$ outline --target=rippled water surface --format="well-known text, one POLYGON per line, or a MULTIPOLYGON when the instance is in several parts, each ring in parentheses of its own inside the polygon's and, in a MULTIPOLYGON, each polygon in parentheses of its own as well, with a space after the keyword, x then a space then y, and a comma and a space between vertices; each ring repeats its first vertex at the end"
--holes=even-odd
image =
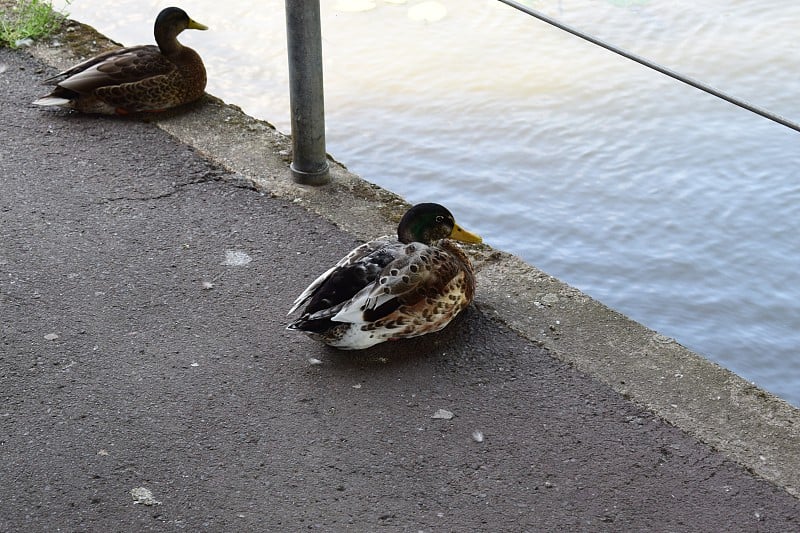
MULTIPOLYGON (((800 406, 800 240, 797 235, 800 216, 800 135, 589 44, 494 1, 322 0, 328 151, 355 172, 416 202, 434 200, 448 205, 463 225, 480 233, 493 246, 510 251, 628 315, 800 406)), ((571 25, 799 122, 800 3, 793 0, 540 0, 527 4, 571 25)), ((210 76, 208 91, 287 132, 289 127, 283 2, 224 2, 200 0, 181 5, 211 31, 183 33, 181 39, 204 56, 210 76)), ((152 22, 160 9, 175 2, 73 0, 67 11, 125 45, 152 42, 152 22)))

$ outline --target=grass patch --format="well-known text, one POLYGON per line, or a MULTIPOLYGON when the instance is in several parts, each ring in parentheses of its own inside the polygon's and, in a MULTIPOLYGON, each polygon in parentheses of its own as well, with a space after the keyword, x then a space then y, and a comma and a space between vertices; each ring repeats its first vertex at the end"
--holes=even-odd
POLYGON ((11 48, 17 48, 24 39, 38 39, 50 35, 59 29, 68 15, 64 12, 54 10, 50 1, 38 0, 17 0, 11 6, 7 7, 10 2, 3 2, 3 11, 0 15, 0 46, 7 46, 11 48))

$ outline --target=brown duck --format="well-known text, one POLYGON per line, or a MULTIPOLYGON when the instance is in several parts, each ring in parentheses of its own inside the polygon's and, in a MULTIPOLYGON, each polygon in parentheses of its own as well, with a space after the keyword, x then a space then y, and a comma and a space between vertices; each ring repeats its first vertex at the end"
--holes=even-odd
POLYGON ((311 283, 294 302, 289 315, 307 303, 301 317, 289 324, 288 329, 304 331, 313 338, 340 349, 363 349, 385 341, 414 337, 442 329, 473 300, 475 288, 475 279, 469 258, 452 239, 470 243, 480 243, 482 238, 460 228, 449 211, 439 204, 423 203, 409 209, 399 223, 397 237, 386 236, 368 242, 356 248, 311 283))
POLYGON ((178 43, 177 36, 185 29, 207 30, 206 26, 194 21, 181 8, 169 7, 161 11, 155 21, 154 32, 157 45, 143 45, 112 50, 85 61, 47 80, 57 85, 52 93, 33 102, 37 105, 66 107, 87 113, 112 114, 123 114, 145 111, 161 111, 197 100, 204 94, 206 83, 206 72, 201 58, 195 51, 178 43))

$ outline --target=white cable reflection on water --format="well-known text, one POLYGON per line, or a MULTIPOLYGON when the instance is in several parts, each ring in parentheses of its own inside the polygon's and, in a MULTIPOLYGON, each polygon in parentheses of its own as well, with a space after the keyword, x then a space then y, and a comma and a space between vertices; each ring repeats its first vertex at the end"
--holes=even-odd
MULTIPOLYGON (((626 314, 800 406, 800 285, 797 281, 800 186, 796 177, 800 154, 798 134, 591 45, 494 1, 422 0, 322 0, 328 151, 361 176, 400 194, 410 201, 441 201, 468 227, 476 229, 492 246, 512 252, 626 314)), ((800 4, 791 0, 710 0, 699 5, 691 0, 543 0, 527 2, 533 7, 593 35, 795 121, 800 118, 797 110, 800 4)), ((208 91, 287 132, 289 127, 283 0, 264 3, 200 1, 181 6, 212 31, 184 33, 180 39, 203 55, 209 74, 208 91)), ((127 45, 153 42, 152 23, 159 10, 175 2, 75 0, 66 8, 74 18, 127 45)))

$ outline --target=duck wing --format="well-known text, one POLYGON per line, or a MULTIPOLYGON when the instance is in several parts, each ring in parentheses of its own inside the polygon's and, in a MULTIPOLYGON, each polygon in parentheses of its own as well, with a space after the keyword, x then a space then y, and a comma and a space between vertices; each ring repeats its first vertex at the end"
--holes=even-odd
POLYGON ((435 307, 437 301, 444 296, 445 286, 463 270, 461 262, 444 249, 419 243, 411 243, 402 247, 391 262, 385 266, 377 278, 346 301, 339 311, 330 319, 335 322, 363 323, 374 322, 386 317, 404 306, 411 306, 425 299, 435 307))
POLYGON ((396 257, 397 249, 402 248, 402 244, 389 236, 385 236, 360 245, 354 249, 329 269, 313 281, 295 300, 292 307, 287 314, 291 314, 308 302, 307 306, 304 312, 304 317, 334 307, 339 308, 341 304, 347 300, 374 281, 386 266, 396 257))
POLYGON ((145 45, 110 51, 85 61, 46 80, 50 82, 54 82, 59 86, 79 94, 88 94, 100 87, 118 85, 140 81, 148 78, 168 74, 176 69, 175 64, 162 54, 158 47, 153 45, 145 45))

